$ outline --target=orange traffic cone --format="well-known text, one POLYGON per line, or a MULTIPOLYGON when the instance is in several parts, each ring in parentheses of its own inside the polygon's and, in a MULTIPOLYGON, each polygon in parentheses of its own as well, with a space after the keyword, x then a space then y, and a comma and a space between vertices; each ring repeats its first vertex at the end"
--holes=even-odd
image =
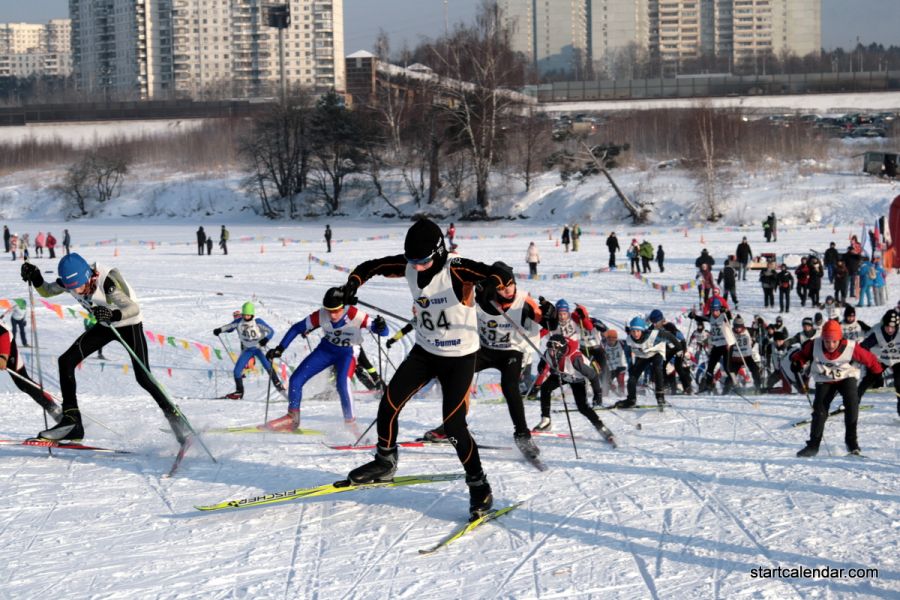
POLYGON ((559 241, 558 238, 555 242, 555 247, 559 247, 559 241))
POLYGON ((155 242, 151 241, 150 244, 150 248, 151 250, 155 250, 155 242))
POLYGON ((703 234, 701 234, 700 241, 701 244, 704 245, 705 245, 705 240, 703 234))
POLYGON ((264 245, 261 245, 260 248, 260 253, 263 254, 265 253, 265 250, 264 245))
POLYGON ((114 252, 114 257, 118 257, 119 256, 119 252, 118 247, 115 247, 114 252))
POLYGON ((684 237, 688 237, 688 230, 686 227, 684 230, 684 237))
POLYGON ((283 247, 286 247, 287 245, 287 239, 282 237, 283 247))

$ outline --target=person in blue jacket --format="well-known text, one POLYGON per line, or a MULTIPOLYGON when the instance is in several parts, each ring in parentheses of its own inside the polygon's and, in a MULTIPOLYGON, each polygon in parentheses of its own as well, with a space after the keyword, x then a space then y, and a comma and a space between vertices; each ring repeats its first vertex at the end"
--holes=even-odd
POLYGON ((242 351, 235 364, 233 372, 236 390, 226 395, 225 398, 232 399, 241 399, 244 393, 243 380, 243 372, 251 358, 256 358, 270 377, 275 388, 280 392, 284 392, 284 387, 262 349, 275 334, 274 329, 263 320, 255 317, 255 308, 253 302, 245 302, 242 307, 240 316, 229 323, 214 330, 213 334, 217 336, 224 332, 237 331, 241 343, 242 351))
POLYGON ((298 335, 304 337, 317 328, 322 328, 322 339, 316 347, 300 364, 291 376, 288 391, 289 405, 287 414, 265 424, 267 428, 277 431, 290 431, 298 429, 300 424, 300 410, 303 386, 313 377, 330 366, 334 366, 337 373, 336 381, 345 423, 355 423, 352 395, 348 383, 355 366, 355 348, 362 344, 362 330, 367 328, 376 335, 387 336, 388 330, 384 317, 376 316, 370 323, 368 314, 354 306, 343 306, 344 291, 339 288, 329 288, 323 298, 322 307, 291 327, 276 347, 266 354, 270 360, 279 357, 298 335))

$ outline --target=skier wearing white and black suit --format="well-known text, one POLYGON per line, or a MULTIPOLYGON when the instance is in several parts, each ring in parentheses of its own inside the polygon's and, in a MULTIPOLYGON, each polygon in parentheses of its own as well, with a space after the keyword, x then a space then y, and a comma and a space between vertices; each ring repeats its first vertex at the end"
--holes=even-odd
POLYGON ((443 426, 465 470, 470 493, 470 514, 477 517, 490 509, 493 500, 490 486, 482 468, 477 445, 468 428, 466 420, 469 389, 473 378, 479 342, 477 316, 475 306, 475 285, 482 282, 489 286, 490 265, 448 254, 440 227, 428 219, 422 219, 410 226, 404 244, 404 253, 364 262, 353 269, 344 287, 345 304, 354 303, 357 288, 374 276, 405 277, 414 301, 416 343, 395 372, 379 405, 377 421, 378 442, 374 460, 351 471, 347 478, 353 483, 390 480, 396 471, 398 456, 397 446, 398 418, 407 401, 431 380, 437 378, 441 384, 443 395, 443 426))
POLYGON ((630 408, 636 405, 637 387, 638 380, 647 369, 651 369, 654 381, 655 395, 657 403, 660 407, 666 406, 664 372, 668 347, 675 348, 680 347, 677 339, 667 331, 651 328, 642 317, 635 317, 629 322, 627 340, 632 356, 632 361, 627 384, 627 398, 616 403, 615 408, 630 408))
POLYGON ((855 306, 850 305, 846 305, 844 311, 844 317, 841 325, 844 338, 853 341, 859 341, 863 339, 869 334, 871 327, 864 322, 857 319, 855 306))
POLYGON ((741 315, 737 315, 732 322, 732 327, 735 338, 735 343, 732 349, 731 359, 734 367, 738 367, 745 364, 750 373, 757 393, 761 391, 761 381, 760 366, 761 360, 757 345, 747 328, 741 315))
MULTIPOLYGON (((653 328, 667 332, 678 341, 676 345, 666 344, 666 363, 672 362, 677 377, 683 387, 683 394, 688 395, 692 393, 691 373, 685 362, 685 356, 687 349, 687 344, 684 336, 674 323, 668 322, 659 309, 653 309, 648 316, 653 328)), ((675 376, 672 376, 669 387, 673 394, 676 390, 675 376)))
POLYGON ((857 386, 861 365, 874 375, 882 374, 882 366, 873 354, 855 342, 843 339, 840 325, 835 321, 827 321, 823 327, 821 336, 805 343, 800 350, 792 355, 792 370, 798 372, 809 362, 813 379, 816 383, 810 437, 805 447, 797 453, 797 457, 809 457, 817 455, 823 435, 831 403, 837 393, 841 394, 844 406, 845 442, 848 452, 855 455, 860 453, 857 434, 857 425, 859 402, 857 386))
MULTIPOLYGON (((83 439, 84 431, 77 402, 75 368, 86 358, 117 338, 112 331, 113 327, 144 365, 149 369, 148 350, 142 324, 143 316, 135 293, 118 270, 95 263, 91 265, 76 252, 63 256, 58 265, 58 279, 54 282, 45 282, 39 268, 27 262, 21 266, 21 279, 31 283, 42 297, 51 297, 67 292, 98 320, 98 325, 82 333, 58 359, 63 416, 56 426, 39 433, 38 437, 52 441, 66 440, 77 441, 83 439)), ((179 443, 183 444, 190 434, 189 428, 174 410, 164 394, 132 356, 133 371, 136 380, 155 400, 167 419, 179 443)))
POLYGON ((539 425, 535 427, 535 431, 546 431, 550 429, 550 411, 552 391, 564 384, 568 384, 573 394, 578 412, 585 416, 597 430, 606 435, 603 423, 588 403, 585 380, 590 382, 595 399, 603 392, 598 373, 579 349, 578 343, 559 334, 554 334, 548 339, 544 359, 544 369, 538 374, 537 383, 541 384, 540 391, 540 398, 542 419, 539 425))
MULTIPOLYGON (((900 314, 892 308, 883 315, 880 326, 872 330, 860 345, 874 354, 885 371, 890 368, 893 377, 898 416, 900 416, 900 337, 897 332, 900 327, 900 314)), ((858 395, 861 400, 866 391, 872 387, 880 387, 884 384, 883 375, 867 372, 861 381, 858 390, 858 395)))
POLYGON ((526 292, 517 287, 512 267, 499 261, 490 266, 490 285, 481 286, 476 293, 478 325, 480 345, 476 358, 475 372, 493 368, 501 372, 501 387, 514 427, 514 441, 525 456, 534 457, 540 452, 531 439, 531 434, 528 428, 519 384, 524 356, 533 349, 518 333, 512 325, 492 305, 493 300, 506 314, 531 340, 535 346, 539 343, 542 314, 537 302, 526 292))
POLYGON ((729 322, 730 314, 727 310, 723 311, 721 303, 714 299, 710 305, 710 313, 708 317, 696 315, 693 310, 687 315, 698 322, 708 322, 710 327, 709 339, 710 347, 704 379, 697 393, 703 393, 714 386, 714 374, 716 366, 721 363, 725 380, 723 387, 723 393, 728 394, 732 387, 730 363, 731 348, 735 343, 735 337, 729 322))

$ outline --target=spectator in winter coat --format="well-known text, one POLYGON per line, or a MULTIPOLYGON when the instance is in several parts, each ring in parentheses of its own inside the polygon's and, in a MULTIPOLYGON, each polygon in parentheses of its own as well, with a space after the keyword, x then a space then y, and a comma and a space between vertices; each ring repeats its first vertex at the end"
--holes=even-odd
POLYGON ((537 266, 540 261, 540 254, 534 242, 532 241, 527 248, 526 257, 526 261, 529 266, 529 275, 531 279, 536 278, 537 274, 537 266))
POLYGON ((10 240, 11 234, 9 230, 8 226, 4 225, 4 232, 3 236, 4 238, 4 242, 5 252, 8 253, 10 252, 10 240))
POLYGON ((886 271, 882 268, 880 257, 876 257, 873 259, 873 263, 876 273, 876 278, 873 283, 874 299, 876 306, 882 306, 887 303, 886 284, 886 271))
POLYGON ((699 290, 704 303, 708 301, 711 291, 715 286, 711 270, 706 263, 702 263, 699 267, 699 271, 695 278, 698 282, 699 290))
POLYGON ((779 312, 788 313, 790 306, 790 292, 794 285, 794 279, 790 272, 786 264, 781 264, 781 270, 777 276, 777 284, 779 291, 779 312))
POLYGON ((29 249, 30 241, 28 232, 19 237, 19 249, 22 259, 27 261, 29 258, 29 249))
POLYGON ((68 229, 64 229, 63 247, 64 247, 66 255, 70 255, 71 238, 68 229))
POLYGON ((845 263, 849 272, 849 296, 855 298, 858 296, 859 284, 859 268, 862 261, 862 248, 855 235, 851 237, 851 241, 844 258, 845 263))
POLYGON ((626 254, 630 261, 631 274, 640 273, 640 249, 638 245, 637 239, 633 239, 631 245, 626 254))
POLYGON ((43 257, 43 251, 45 244, 46 239, 43 232, 38 232, 38 233, 35 239, 35 258, 43 257))
POLYGON ((18 234, 13 233, 10 239, 10 251, 12 256, 12 260, 15 262, 18 249, 18 234))
POLYGON ((198 248, 198 255, 202 256, 205 248, 207 237, 203 227, 201 225, 196 233, 198 248))
POLYGON ((650 264, 654 257, 654 250, 652 245, 649 241, 645 240, 640 244, 639 250, 644 274, 652 271, 650 264))
POLYGON ((25 347, 29 347, 26 334, 26 312, 21 304, 15 301, 12 301, 11 315, 12 335, 18 341, 20 346, 25 347))
POLYGON ((835 245, 835 242, 831 242, 829 247, 824 254, 824 266, 827 272, 829 283, 833 283, 834 277, 834 272, 837 262, 840 257, 835 245))
POLYGON ((777 274, 774 268, 774 263, 769 262, 766 268, 760 272, 759 280, 764 294, 764 307, 770 307, 774 308, 774 291, 777 286, 777 274))
POLYGON ((55 249, 57 242, 57 240, 49 231, 46 238, 46 246, 48 250, 50 259, 56 258, 55 249))
POLYGON ((616 252, 620 251, 620 246, 617 238, 615 232, 611 232, 609 236, 606 241, 606 243, 609 253, 609 265, 610 269, 614 269, 616 267, 615 256, 616 252))
POLYGON ((659 269, 660 273, 664 273, 664 263, 665 253, 661 244, 659 244, 656 253, 656 259, 659 269))
POLYGON ((807 285, 808 297, 812 306, 819 306, 820 302, 820 298, 821 284, 824 274, 821 263, 817 257, 811 257, 808 262, 809 266, 809 280, 807 285))
POLYGON ((801 302, 801 307, 805 307, 806 303, 809 279, 809 267, 807 257, 803 257, 801 260, 801 264, 795 269, 796 285, 796 290, 801 302))
POLYGON ((453 246, 455 242, 454 241, 456 231, 455 224, 451 222, 447 230, 447 236, 446 236, 450 246, 453 246))
POLYGON ((772 220, 770 215, 763 221, 762 225, 765 239, 767 243, 771 242, 773 234, 772 225, 772 220))
POLYGON ((719 273, 716 282, 724 287, 724 292, 723 297, 727 300, 728 296, 730 295, 736 310, 738 301, 736 295, 736 284, 737 274, 730 261, 726 261, 725 265, 719 273))
POLYGON ((873 263, 866 259, 861 265, 859 271, 860 288, 857 306, 862 308, 864 300, 869 308, 873 305, 873 287, 875 279, 877 279, 877 272, 873 263))
POLYGON ((752 256, 752 251, 746 237, 743 237, 741 243, 737 246, 735 254, 740 271, 740 276, 741 280, 746 281, 746 275, 752 256))
POLYGON ((230 233, 223 224, 221 227, 219 242, 219 245, 225 255, 228 255, 227 243, 230 237, 230 233))
POLYGON ((702 264, 706 264, 709 271, 711 272, 715 261, 711 255, 709 254, 708 250, 704 248, 699 256, 695 261, 695 265, 699 270, 702 264))
POLYGON ((842 304, 846 303, 850 276, 844 261, 839 259, 835 264, 833 285, 836 302, 842 304))
POLYGON ((561 242, 565 248, 565 252, 569 252, 570 236, 570 231, 568 225, 565 225, 561 236, 561 242))
POLYGON ((213 247, 213 238, 209 235, 206 240, 206 248, 207 256, 211 255, 211 254, 213 247))
POLYGON ((577 223, 572 226, 571 234, 572 244, 572 251, 576 253, 579 249, 580 245, 581 229, 577 223))
MULTIPOLYGON (((326 223, 326 226, 324 234, 324 238, 326 242, 327 253, 331 253, 332 230, 330 229, 330 225, 326 223)), ((451 243, 452 246, 452 240, 451 243)))

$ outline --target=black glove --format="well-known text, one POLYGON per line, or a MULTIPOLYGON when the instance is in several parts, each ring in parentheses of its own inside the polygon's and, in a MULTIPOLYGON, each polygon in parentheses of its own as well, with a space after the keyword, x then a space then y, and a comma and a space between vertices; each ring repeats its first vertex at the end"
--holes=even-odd
POLYGON ((274 348, 269 350, 266 354, 266 358, 270 361, 276 358, 280 358, 285 350, 282 346, 279 345, 274 348))
POLYGON ((803 365, 799 362, 795 361, 791 361, 790 366, 790 370, 794 373, 799 375, 803 370, 803 365))
POLYGON ((387 331, 387 325, 385 320, 380 314, 373 319, 370 329, 374 334, 381 335, 387 331))
POLYGON ((556 310, 554 305, 548 301, 542 296, 539 296, 539 304, 542 314, 545 319, 552 320, 556 320, 556 310))
POLYGON ((354 305, 357 303, 356 294, 358 287, 357 279, 350 278, 341 288, 343 295, 343 303, 346 305, 354 305))
POLYGON ((877 374, 871 374, 872 379, 871 388, 879 388, 884 387, 885 383, 883 373, 877 374))
POLYGON ((393 346, 392 345, 399 341, 398 339, 391 337, 386 342, 386 348, 389 349, 393 346))
POLYGON ((39 287, 43 285, 44 281, 39 268, 35 265, 26 261, 21 267, 20 272, 22 280, 27 283, 31 283, 35 287, 39 287))
POLYGON ((261 347, 265 347, 268 343, 269 342, 269 338, 262 338, 259 342, 259 346, 261 347))
POLYGON ((115 315, 113 311, 106 307, 102 306, 93 306, 91 311, 96 320, 100 323, 109 323, 113 321, 118 320, 115 315))
POLYGON ((222 332, 221 328, 217 328, 213 330, 214 337, 215 336, 219 336, 222 332))

